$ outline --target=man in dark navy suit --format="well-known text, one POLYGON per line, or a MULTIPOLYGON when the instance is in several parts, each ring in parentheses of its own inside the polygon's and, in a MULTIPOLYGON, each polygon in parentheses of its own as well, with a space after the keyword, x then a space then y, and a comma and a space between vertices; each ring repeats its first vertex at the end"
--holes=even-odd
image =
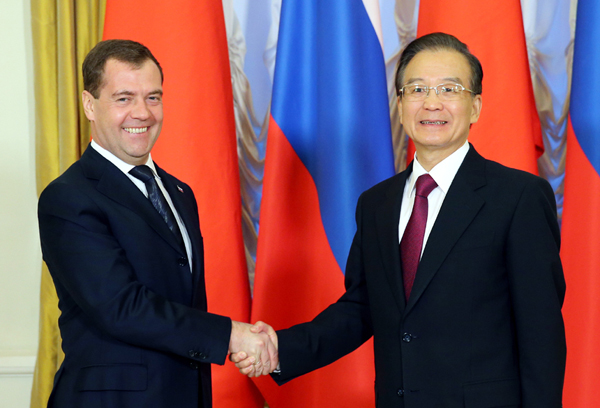
MULTIPOLYGON (((416 147, 416 155, 406 170, 361 194, 356 211, 357 230, 347 262, 345 295, 310 322, 275 332, 264 322, 256 327, 279 339, 280 373, 272 376, 280 384, 337 360, 373 336, 376 374, 375 392, 377 408, 560 408, 566 357, 565 337, 561 309, 566 291, 559 253, 560 239, 554 195, 550 185, 541 178, 482 158, 468 142, 469 128, 477 122, 482 108, 482 67, 463 42, 448 34, 436 33, 419 38, 407 46, 400 59, 396 79, 400 120, 416 147)), ((256 373, 241 354, 231 356, 243 373, 256 373)), ((507 88, 505 98, 511 98, 511 90, 507 88)))
POLYGON ((54 280, 62 313, 59 322, 65 358, 56 376, 48 407, 137 407, 161 407, 208 408, 212 407, 210 363, 223 364, 228 353, 243 351, 253 358, 257 373, 268 374, 277 363, 276 349, 265 334, 251 333, 248 324, 233 321, 227 317, 207 313, 203 263, 203 244, 194 194, 189 186, 165 172, 152 160, 150 152, 160 133, 163 120, 162 88, 163 74, 158 62, 146 47, 133 41, 111 40, 99 43, 87 56, 83 65, 84 82, 83 103, 85 114, 91 123, 92 141, 80 159, 45 189, 40 198, 38 212, 43 257, 54 280))

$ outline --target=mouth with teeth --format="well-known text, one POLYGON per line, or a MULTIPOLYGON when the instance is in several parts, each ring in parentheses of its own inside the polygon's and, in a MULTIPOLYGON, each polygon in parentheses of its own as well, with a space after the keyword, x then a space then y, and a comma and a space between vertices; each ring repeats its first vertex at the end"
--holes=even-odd
POLYGON ((424 120, 419 122, 422 124, 425 125, 443 125, 447 123, 447 121, 432 121, 424 120))
POLYGON ((149 127, 143 127, 139 128, 123 128, 126 132, 134 134, 138 134, 143 133, 147 131, 149 127))

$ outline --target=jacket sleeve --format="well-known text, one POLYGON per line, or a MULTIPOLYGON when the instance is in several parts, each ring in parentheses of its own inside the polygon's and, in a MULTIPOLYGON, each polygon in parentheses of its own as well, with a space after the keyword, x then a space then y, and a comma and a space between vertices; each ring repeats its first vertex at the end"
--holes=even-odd
POLYGON ((564 326, 561 311, 566 287, 559 253, 560 247, 560 233, 556 216, 556 205, 553 192, 549 184, 541 178, 532 178, 532 182, 525 186, 515 211, 510 227, 506 252, 510 288, 517 340, 522 400, 522 408, 546 407, 561 408, 566 356, 566 344, 564 326))

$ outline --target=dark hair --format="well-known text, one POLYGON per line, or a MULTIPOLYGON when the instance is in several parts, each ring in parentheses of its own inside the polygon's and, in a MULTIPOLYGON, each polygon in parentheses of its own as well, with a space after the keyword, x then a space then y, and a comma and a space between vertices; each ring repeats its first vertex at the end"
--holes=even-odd
POLYGON ((409 43, 402 53, 396 69, 395 83, 397 95, 400 95, 400 90, 402 87, 403 77, 407 66, 412 59, 419 53, 423 51, 431 51, 452 50, 460 53, 466 58, 471 70, 470 87, 474 94, 482 94, 482 88, 483 71, 480 61, 469 51, 468 46, 452 35, 438 32, 422 36, 409 43))
POLYGON ((108 60, 112 59, 129 64, 138 70, 146 61, 150 60, 156 64, 161 74, 161 84, 164 79, 162 69, 159 63, 147 47, 135 41, 114 39, 100 42, 88 53, 84 60, 82 67, 84 89, 94 96, 94 98, 98 99, 103 83, 103 79, 104 69, 108 60))

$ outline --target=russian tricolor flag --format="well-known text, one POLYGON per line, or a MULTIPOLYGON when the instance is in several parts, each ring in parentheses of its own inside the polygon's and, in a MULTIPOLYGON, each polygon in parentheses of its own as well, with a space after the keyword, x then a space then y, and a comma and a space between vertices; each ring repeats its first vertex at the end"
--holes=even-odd
POLYGON ((568 353, 564 397, 564 407, 600 407, 600 350, 599 346, 600 332, 600 123, 598 119, 600 112, 600 17, 600 3, 596 0, 578 0, 570 109, 570 124, 567 139, 567 144, 562 231, 563 244, 561 254, 564 266, 567 290, 563 311, 566 329, 568 353))
MULTIPOLYGON (((342 294, 346 260, 355 230, 354 215, 357 200, 361 192, 394 174, 394 164, 384 59, 382 48, 378 1, 374 0, 283 0, 282 7, 267 148, 258 245, 252 320, 262 320, 279 329, 310 320, 342 294)), ((371 344, 331 365, 278 388, 270 379, 258 379, 260 388, 272 408, 341 406, 362 408, 374 405, 374 371, 371 344)))

